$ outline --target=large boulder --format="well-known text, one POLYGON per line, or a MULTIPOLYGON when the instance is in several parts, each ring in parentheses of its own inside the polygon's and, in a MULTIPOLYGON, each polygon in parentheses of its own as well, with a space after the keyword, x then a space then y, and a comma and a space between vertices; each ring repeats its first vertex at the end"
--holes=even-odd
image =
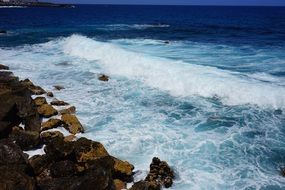
POLYGON ((41 141, 46 144, 50 143, 52 141, 57 138, 62 139, 64 139, 64 135, 61 132, 57 131, 47 131, 49 132, 45 132, 41 133, 41 141))
POLYGON ((64 114, 63 116, 62 114, 61 120, 66 124, 65 127, 70 133, 75 135, 75 134, 79 133, 84 132, 84 129, 82 125, 79 121, 75 115, 68 114, 64 114))
POLYGON ((46 91, 44 89, 39 86, 34 85, 29 79, 24 79, 26 80, 21 81, 22 84, 28 88, 33 95, 41 95, 46 93, 46 91))
POLYGON ((101 143, 89 140, 85 138, 81 138, 74 142, 74 151, 76 158, 77 162, 86 162, 95 160, 109 155, 107 151, 101 143))
POLYGON ((52 177, 56 178, 61 177, 70 177, 76 174, 76 167, 75 163, 69 160, 62 160, 64 161, 59 161, 52 164, 50 168, 51 173, 52 177))
POLYGON ((64 114, 73 114, 77 111, 76 110, 75 106, 71 106, 71 107, 58 111, 61 112, 59 113, 63 115, 64 114))
POLYGON ((69 157, 73 156, 74 145, 73 142, 65 142, 63 139, 59 138, 54 138, 50 143, 45 146, 44 150, 47 156, 51 159, 56 161, 71 158, 69 157))
POLYGON ((39 111, 37 112, 41 115, 40 116, 47 118, 54 116, 58 114, 57 110, 52 107, 52 106, 48 104, 44 104, 40 106, 39 106, 37 110, 39 111))
POLYGON ((20 129, 16 127, 14 127, 12 133, 10 134, 10 138, 23 150, 30 150, 36 148, 40 143, 40 137, 39 132, 35 131, 25 131, 20 129))
POLYGON ((120 160, 114 157, 113 156, 114 164, 114 178, 120 179, 124 181, 130 182, 134 179, 132 178, 133 174, 134 166, 131 164, 129 162, 120 160))

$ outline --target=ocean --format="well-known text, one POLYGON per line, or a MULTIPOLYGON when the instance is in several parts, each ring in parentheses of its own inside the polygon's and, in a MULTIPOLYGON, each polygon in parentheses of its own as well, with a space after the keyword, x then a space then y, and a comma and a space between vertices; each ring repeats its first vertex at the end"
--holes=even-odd
POLYGON ((78 115, 86 130, 84 136, 103 143, 111 155, 130 161, 136 168, 135 180, 143 179, 147 173, 152 157, 157 156, 166 161, 174 168, 177 175, 172 190, 208 190, 251 189, 274 190, 285 189, 285 178, 280 175, 280 168, 285 165, 285 7, 222 7, 192 6, 126 6, 104 5, 79 5, 72 9, 34 8, 0 8, 0 29, 7 30, 8 34, 0 34, 0 63, 9 66, 12 71, 23 79, 28 78, 76 107, 78 115), (100 74, 107 74, 112 79, 108 82, 102 82, 97 79, 100 74), (67 89, 60 91, 52 91, 54 85, 62 85, 67 89))

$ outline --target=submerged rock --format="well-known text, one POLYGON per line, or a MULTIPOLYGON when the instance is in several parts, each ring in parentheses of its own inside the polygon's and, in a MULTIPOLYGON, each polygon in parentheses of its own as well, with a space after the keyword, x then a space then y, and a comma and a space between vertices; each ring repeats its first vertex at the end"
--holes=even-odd
POLYGON ((84 132, 84 129, 82 125, 79 121, 75 115, 67 114, 63 114, 61 118, 62 120, 66 125, 64 126, 70 133, 75 135, 75 134, 79 133, 84 132))
POLYGON ((43 131, 59 127, 63 125, 63 122, 59 119, 54 119, 52 118, 47 121, 41 124, 43 125, 41 127, 42 131, 43 131))
POLYGON ((69 104, 63 101, 57 100, 55 100, 51 102, 51 105, 58 106, 64 106, 69 105, 69 104))
POLYGON ((109 76, 103 74, 98 77, 98 78, 100 81, 104 81, 105 82, 109 81, 109 76))
POLYGON ((48 104, 44 104, 40 106, 39 105, 38 110, 37 108, 39 114, 43 117, 48 118, 58 114, 57 110, 52 107, 52 106, 48 104))
POLYGON ((56 85, 52 87, 56 88, 55 89, 59 91, 65 89, 64 87, 59 85, 56 85))

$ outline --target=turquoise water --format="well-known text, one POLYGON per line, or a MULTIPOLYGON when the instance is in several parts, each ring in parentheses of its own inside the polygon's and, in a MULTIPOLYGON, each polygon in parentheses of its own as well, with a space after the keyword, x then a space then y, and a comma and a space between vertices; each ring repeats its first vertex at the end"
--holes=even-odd
POLYGON ((152 157, 157 156, 169 162, 178 174, 172 189, 178 190, 205 189, 285 189, 285 179, 279 175, 279 168, 285 165, 285 117, 283 112, 285 107, 284 54, 284 14, 277 8, 233 8, 232 12, 222 8, 172 7, 179 16, 173 17, 168 11, 170 7, 144 9, 136 7, 83 7, 71 11, 42 9, 50 14, 42 15, 35 9, 12 9, 17 14, 27 16, 4 24, 10 9, 0 10, 0 22, 8 31, 7 35, 0 36, 0 51, 1 63, 8 65, 21 78, 30 78, 48 90, 52 90, 52 86, 58 84, 67 88, 62 91, 55 91, 55 96, 76 106, 78 115, 86 129, 85 136, 103 143, 111 154, 130 161, 136 166, 136 181, 145 176, 152 157), (111 79, 107 84, 96 79, 102 73, 109 75, 111 79), (155 9, 160 14, 159 25, 153 20, 155 9), (126 13, 134 13, 136 9, 143 10, 135 17, 126 13), (27 20, 34 15, 38 16, 35 21, 27 20), (55 19, 60 13, 67 16, 55 19), (207 16, 203 16, 198 9, 202 9, 207 16), (252 9, 246 14, 243 10, 252 9), (216 26, 209 27, 209 22, 216 26), (243 20, 248 15, 248 21, 243 20), (231 22, 226 18, 232 17, 231 22))

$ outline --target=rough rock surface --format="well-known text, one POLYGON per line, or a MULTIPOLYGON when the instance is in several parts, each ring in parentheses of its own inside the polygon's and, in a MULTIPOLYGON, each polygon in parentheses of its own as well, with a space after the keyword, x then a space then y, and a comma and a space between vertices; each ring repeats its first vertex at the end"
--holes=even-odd
POLYGON ((39 106, 37 110, 39 111, 37 112, 41 115, 40 116, 47 118, 51 117, 58 114, 58 111, 50 105, 48 104, 44 104, 40 106, 39 106))
POLYGON ((64 87, 59 85, 56 85, 52 87, 56 88, 55 89, 59 91, 65 89, 64 87))
POLYGON ((54 119, 52 118, 47 121, 41 124, 43 125, 41 127, 42 131, 43 131, 59 127, 63 125, 63 122, 59 119, 54 119))
POLYGON ((51 103, 51 105, 58 106, 63 106, 70 105, 68 103, 60 100, 53 100, 51 103))
POLYGON ((25 79, 24 81, 21 81, 22 84, 28 88, 33 95, 41 95, 46 93, 46 91, 39 86, 34 85, 29 79, 25 79))
POLYGON ((0 64, 0 70, 9 70, 9 67, 4 65, 0 64))
POLYGON ((30 150, 36 147, 40 144, 40 137, 39 132, 35 131, 28 131, 22 130, 18 128, 14 127, 13 130, 10 135, 10 139, 12 139, 16 145, 17 144, 23 150, 30 150))
POLYGON ((109 81, 109 76, 103 74, 98 77, 98 78, 100 81, 104 81, 105 82, 109 81))
POLYGON ((132 179, 134 167, 133 165, 126 161, 123 161, 118 159, 114 157, 114 159, 113 157, 115 163, 114 164, 114 177, 118 179, 120 179, 124 181, 130 182, 134 179, 132 179))
POLYGON ((84 132, 84 129, 82 125, 79 121, 75 115, 68 114, 64 114, 63 116, 62 114, 61 120, 66 124, 65 127, 70 133, 75 135, 75 134, 79 133, 84 132))
POLYGON ((62 115, 65 114, 75 114, 76 110, 77 109, 73 106, 70 107, 59 111, 61 115, 62 113, 62 115))
POLYGON ((54 97, 54 94, 51 92, 47 92, 47 96, 50 97, 54 97))
POLYGON ((44 104, 47 104, 46 98, 44 97, 38 97, 34 99, 34 100, 36 106, 40 106, 44 104))
POLYGON ((40 136, 43 143, 46 144, 50 143, 53 139, 57 138, 64 139, 64 136, 61 132, 57 131, 50 131, 46 132, 41 133, 41 135, 40 136))

